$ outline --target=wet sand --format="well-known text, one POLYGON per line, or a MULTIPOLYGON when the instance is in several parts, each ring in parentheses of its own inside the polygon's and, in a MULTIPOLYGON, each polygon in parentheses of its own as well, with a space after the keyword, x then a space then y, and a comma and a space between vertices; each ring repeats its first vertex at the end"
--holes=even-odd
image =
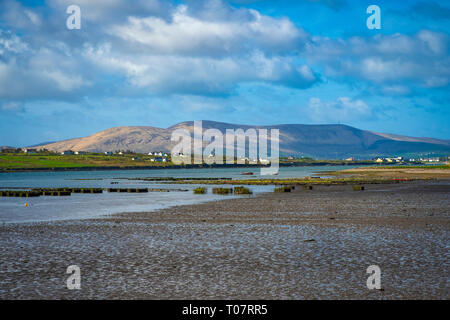
POLYGON ((446 299, 450 298, 449 282, 450 180, 421 181, 384 185, 367 185, 365 191, 352 191, 351 186, 315 186, 311 191, 301 190, 290 193, 274 193, 219 201, 171 208, 149 213, 126 213, 103 219, 27 224, 13 224, 0 227, 0 299, 446 299), (67 290, 66 285, 66 268, 74 263, 81 268, 81 290, 67 290), (383 290, 368 290, 366 268, 371 265, 378 265, 381 269, 381 283, 383 290))

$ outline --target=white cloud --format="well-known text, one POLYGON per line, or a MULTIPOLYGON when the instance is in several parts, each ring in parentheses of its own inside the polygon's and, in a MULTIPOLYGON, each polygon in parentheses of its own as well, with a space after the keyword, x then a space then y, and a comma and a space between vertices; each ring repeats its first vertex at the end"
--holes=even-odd
POLYGON ((29 19, 34 25, 39 26, 40 26, 42 22, 40 16, 32 11, 28 10, 24 10, 24 12, 29 19))
POLYGON ((160 17, 147 17, 143 18, 129 17, 127 23, 112 26, 108 31, 109 35, 117 36, 131 45, 136 44, 143 45, 146 51, 152 53, 182 54, 207 56, 216 55, 227 55, 240 52, 246 52, 255 48, 272 52, 278 52, 288 50, 298 49, 299 45, 306 39, 306 33, 297 27, 287 18, 277 19, 262 15, 254 10, 247 10, 246 15, 242 15, 239 11, 234 11, 227 20, 212 20, 190 15, 187 6, 181 4, 174 11, 169 22, 160 17))
POLYGON ((2 110, 6 111, 19 112, 24 110, 23 106, 18 102, 16 102, 10 101, 12 102, 7 102, 2 104, 1 107, 2 110))
POLYGON ((112 51, 110 45, 105 45, 98 48, 86 47, 84 55, 95 64, 110 72, 124 73, 131 85, 137 88, 145 88, 154 93, 224 94, 230 91, 240 82, 254 82, 261 81, 301 88, 310 86, 317 80, 311 69, 305 65, 298 66, 288 57, 266 57, 263 52, 255 51, 244 56, 216 58, 210 57, 195 57, 172 55, 132 55, 118 54, 112 51))
POLYGON ((94 23, 99 27, 106 23, 108 23, 123 19, 131 15, 142 16, 153 14, 160 14, 168 10, 169 6, 166 1, 152 0, 133 0, 131 4, 129 0, 47 0, 47 3, 56 11, 60 11, 65 12, 65 9, 70 5, 77 5, 81 8, 82 19, 94 23))
POLYGON ((23 7, 14 1, 9 0, 8 5, 0 7, 28 22, 19 24, 28 31, 28 37, 18 36, 24 32, 8 33, 0 31, 0 71, 5 77, 1 79, 0 98, 29 98, 66 97, 72 99, 78 94, 92 90, 98 94, 111 88, 102 87, 102 80, 115 76, 112 84, 120 89, 118 94, 196 94, 200 95, 229 94, 241 83, 262 82, 305 89, 318 81, 317 76, 309 66, 294 57, 308 37, 304 31, 297 27, 288 18, 272 18, 254 10, 233 8, 221 1, 213 0, 174 6, 156 0, 150 1, 140 0, 131 6, 124 0, 99 1, 77 0, 49 0, 51 26, 42 24, 42 17, 35 9, 23 7), (65 31, 64 22, 61 28, 53 28, 56 18, 66 17, 64 7, 70 4, 80 5, 83 22, 88 21, 81 30, 74 32, 65 31), (95 23, 96 28, 88 31, 89 23, 95 23), (38 33, 37 24, 46 29, 38 33))
POLYGON ((89 87, 92 83, 83 77, 86 72, 82 62, 71 58, 71 53, 65 52, 68 48, 55 42, 48 47, 37 48, 15 35, 7 32, 0 32, 0 98, 14 99, 47 98, 69 96, 73 97, 82 87, 89 87))
POLYGON ((332 101, 323 101, 319 98, 312 97, 309 101, 306 111, 309 118, 316 123, 327 123, 348 122, 356 120, 367 119, 372 116, 372 110, 363 100, 353 100, 348 97, 340 97, 332 101))
POLYGON ((411 93, 411 89, 409 87, 402 85, 393 85, 391 86, 385 86, 381 88, 382 93, 389 95, 394 95, 392 96, 399 95, 407 95, 411 93))
POLYGON ((314 37, 307 47, 305 54, 310 62, 323 64, 326 75, 332 77, 347 77, 351 79, 366 80, 376 85, 389 86, 398 86, 406 83, 423 88, 447 86, 450 82, 450 66, 449 47, 450 39, 448 35, 441 33, 427 30, 423 30, 414 35, 404 35, 400 34, 388 35, 379 35, 369 38, 353 37, 345 40, 314 37))
POLYGON ((23 52, 27 50, 28 49, 28 45, 22 41, 19 37, 14 34, 0 30, 0 56, 5 57, 9 54, 15 54, 23 52))

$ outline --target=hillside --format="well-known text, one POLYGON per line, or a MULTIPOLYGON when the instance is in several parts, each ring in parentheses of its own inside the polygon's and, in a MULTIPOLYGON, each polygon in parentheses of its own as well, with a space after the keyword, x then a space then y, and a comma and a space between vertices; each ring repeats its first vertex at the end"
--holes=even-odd
MULTIPOLYGON (((280 129, 280 151, 282 155, 303 155, 318 158, 336 159, 353 156, 363 158, 369 158, 377 156, 407 155, 432 153, 437 154, 450 154, 450 141, 428 138, 419 138, 372 132, 359 129, 344 125, 318 125, 286 124, 267 126, 249 126, 210 121, 203 121, 203 129, 217 128, 224 133, 226 129, 249 128, 280 129)), ((42 145, 38 147, 60 152, 66 150, 100 152, 104 151, 127 150, 144 153, 158 150, 169 152, 174 143, 170 141, 172 131, 178 128, 184 128, 193 133, 193 121, 179 123, 166 129, 147 126, 132 126, 116 127, 99 132, 87 137, 73 139, 42 145)))

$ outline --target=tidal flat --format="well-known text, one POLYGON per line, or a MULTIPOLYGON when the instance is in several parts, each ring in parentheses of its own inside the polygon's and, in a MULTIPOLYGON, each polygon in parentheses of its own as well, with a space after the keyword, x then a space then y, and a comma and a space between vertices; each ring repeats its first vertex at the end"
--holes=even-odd
POLYGON ((0 299, 446 299, 450 299, 449 280, 450 180, 430 180, 389 184, 367 185, 364 191, 355 191, 348 185, 315 186, 312 190, 299 189, 288 193, 269 193, 232 198, 192 205, 178 206, 150 212, 125 213, 99 219, 7 224, 0 227, 0 299), (81 290, 69 290, 66 286, 68 265, 79 265, 81 272, 81 290), (378 265, 381 270, 381 290, 369 290, 366 285, 368 275, 365 270, 371 265, 378 265))

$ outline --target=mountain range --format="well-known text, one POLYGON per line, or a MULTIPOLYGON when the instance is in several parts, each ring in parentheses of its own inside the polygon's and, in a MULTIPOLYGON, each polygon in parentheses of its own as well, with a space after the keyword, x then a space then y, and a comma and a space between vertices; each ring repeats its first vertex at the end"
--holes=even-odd
MULTIPOLYGON (((348 157, 354 157, 365 159, 381 156, 406 156, 431 155, 450 155, 450 140, 445 140, 430 138, 421 138, 374 132, 355 128, 350 126, 339 124, 320 125, 286 124, 263 126, 254 126, 208 121, 202 121, 203 129, 218 129, 224 133, 226 129, 241 129, 245 130, 249 128, 262 129, 280 129, 280 153, 283 157, 287 155, 300 156, 308 156, 321 159, 340 159, 348 157)), ((179 123, 168 128, 160 128, 149 126, 128 126, 114 127, 89 136, 38 145, 37 147, 59 152, 66 150, 97 152, 124 150, 130 150, 135 152, 146 153, 152 151, 160 151, 169 152, 175 143, 170 141, 172 132, 176 129, 182 128, 187 130, 193 135, 193 121, 179 123)))

